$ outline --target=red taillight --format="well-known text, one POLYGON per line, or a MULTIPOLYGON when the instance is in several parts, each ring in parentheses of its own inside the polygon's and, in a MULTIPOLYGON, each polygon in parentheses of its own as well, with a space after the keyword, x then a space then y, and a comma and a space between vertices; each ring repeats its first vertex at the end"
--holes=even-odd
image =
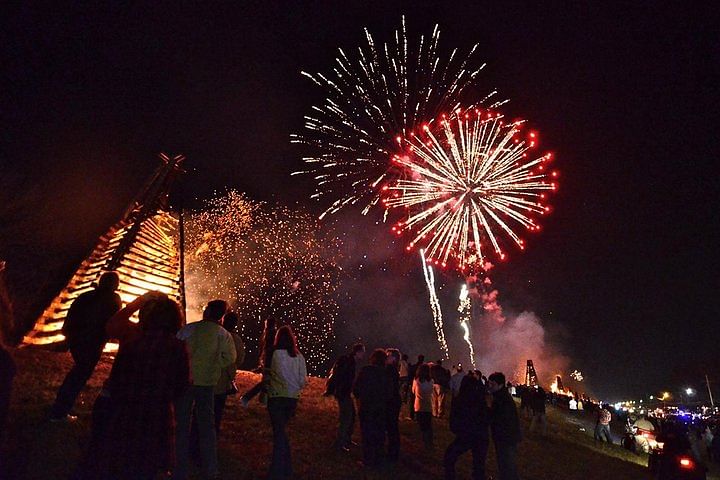
POLYGON ((694 468, 694 463, 690 458, 686 457, 680 457, 679 459, 679 463, 681 468, 690 469, 694 468))

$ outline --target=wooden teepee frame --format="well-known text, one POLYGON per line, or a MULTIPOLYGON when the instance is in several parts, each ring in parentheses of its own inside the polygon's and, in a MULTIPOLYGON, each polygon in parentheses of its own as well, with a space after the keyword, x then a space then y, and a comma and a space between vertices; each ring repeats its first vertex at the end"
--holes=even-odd
POLYGON ((121 278, 118 292, 126 305, 137 296, 151 290, 158 290, 174 298, 185 307, 185 298, 181 247, 182 227, 182 217, 172 213, 169 208, 168 197, 172 185, 179 174, 184 172, 182 166, 185 157, 181 155, 170 157, 161 152, 159 156, 162 162, 125 212, 121 220, 110 228, 98 241, 92 252, 81 264, 65 287, 52 301, 37 321, 34 328, 24 339, 24 344, 43 345, 59 343, 64 340, 61 329, 71 303, 81 294, 91 289, 103 271, 116 270, 121 278))

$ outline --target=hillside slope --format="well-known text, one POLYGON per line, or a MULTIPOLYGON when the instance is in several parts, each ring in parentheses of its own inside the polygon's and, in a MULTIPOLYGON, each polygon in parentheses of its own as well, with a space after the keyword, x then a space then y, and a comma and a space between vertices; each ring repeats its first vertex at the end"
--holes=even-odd
MULTIPOLYGON (((47 411, 65 374, 71 366, 70 354, 30 349, 13 350, 18 367, 18 375, 15 380, 7 440, 2 450, 2 470, 6 478, 34 480, 68 478, 77 464, 87 439, 92 403, 109 371, 112 359, 104 358, 80 398, 75 410, 80 417, 74 424, 52 424, 47 421, 47 411)), ((637 480, 649 477, 642 458, 628 453, 617 446, 595 446, 591 438, 567 420, 563 412, 549 408, 549 434, 544 438, 526 433, 519 450, 519 470, 524 480, 619 479, 637 480)), ((336 406, 332 399, 322 397, 324 380, 313 378, 301 399, 296 417, 289 426, 296 479, 358 479, 364 477, 357 463, 361 459, 359 446, 348 454, 337 454, 330 447, 334 439, 336 424, 336 406)), ((238 396, 229 398, 219 444, 219 454, 223 478, 242 479, 264 478, 271 450, 271 431, 267 413, 263 405, 254 401, 249 408, 241 408, 238 396)), ((386 470, 375 478, 416 479, 442 478, 442 457, 445 448, 453 438, 445 420, 434 420, 436 446, 433 452, 424 452, 417 424, 407 419, 404 410, 401 416, 401 462, 391 470, 386 470)), ((258 375, 242 371, 237 377, 241 392, 248 388, 257 380, 258 375)), ((458 466, 459 478, 470 478, 470 459, 469 455, 460 460, 458 466)), ((488 472, 495 477, 494 451, 491 447, 488 457, 488 472)), ((355 440, 359 442, 359 432, 356 428, 355 440)), ((522 426, 527 432, 527 422, 522 426)))

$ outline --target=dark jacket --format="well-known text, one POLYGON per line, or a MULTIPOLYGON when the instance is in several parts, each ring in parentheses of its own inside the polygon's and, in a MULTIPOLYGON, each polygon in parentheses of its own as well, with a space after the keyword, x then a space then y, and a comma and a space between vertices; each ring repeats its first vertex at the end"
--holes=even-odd
POLYGON ((348 354, 339 357, 332 369, 331 374, 327 381, 326 388, 326 394, 335 396, 338 399, 349 398, 352 392, 356 374, 356 363, 354 354, 348 354))
POLYGON ((434 364, 430 370, 431 377, 434 384, 438 384, 445 388, 449 388, 450 380, 451 376, 450 371, 446 369, 440 365, 434 364))
POLYGON ((491 412, 491 427, 494 443, 500 443, 514 445, 520 442, 521 438, 521 433, 519 420, 515 403, 507 389, 504 387, 493 393, 493 402, 491 412))
POLYGON ((388 375, 391 387, 390 395, 388 401, 388 408, 392 410, 399 410, 401 407, 402 401, 400 393, 399 378, 399 374, 398 370, 395 365, 388 365, 384 368, 386 368, 387 374, 388 375))
POLYGON ((530 403, 530 406, 535 414, 545 413, 546 409, 546 400, 547 396, 543 389, 539 388, 537 391, 533 392, 530 403))
POLYGON ((82 294, 75 299, 71 305, 62 328, 62 332, 65 336, 69 349, 79 351, 92 351, 103 347, 107 339, 105 328, 108 320, 121 309, 122 303, 119 295, 113 291, 96 288, 96 289, 82 294))
POLYGON ((458 436, 465 436, 482 439, 489 438, 490 411, 484 397, 484 389, 478 380, 472 389, 464 390, 452 400, 449 422, 451 431, 458 436))
POLYGON ((362 368, 354 384, 353 393, 358 401, 358 412, 385 412, 392 394, 392 384, 391 379, 384 366, 367 365, 362 368))

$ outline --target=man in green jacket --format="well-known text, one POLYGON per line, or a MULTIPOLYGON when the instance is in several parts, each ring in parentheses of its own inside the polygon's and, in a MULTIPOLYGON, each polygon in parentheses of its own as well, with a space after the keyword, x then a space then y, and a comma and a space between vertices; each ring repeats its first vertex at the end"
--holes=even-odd
POLYGON ((217 440, 214 425, 214 389, 220 378, 222 371, 236 361, 236 351, 233 339, 229 332, 220 325, 222 319, 229 309, 227 303, 222 300, 213 300, 205 307, 202 320, 188 324, 178 332, 177 337, 186 342, 190 357, 192 384, 181 398, 176 401, 175 410, 177 428, 176 439, 177 466, 172 478, 182 480, 188 479, 189 449, 189 439, 191 420, 194 405, 197 420, 200 454, 207 479, 219 477, 217 454, 217 440))

